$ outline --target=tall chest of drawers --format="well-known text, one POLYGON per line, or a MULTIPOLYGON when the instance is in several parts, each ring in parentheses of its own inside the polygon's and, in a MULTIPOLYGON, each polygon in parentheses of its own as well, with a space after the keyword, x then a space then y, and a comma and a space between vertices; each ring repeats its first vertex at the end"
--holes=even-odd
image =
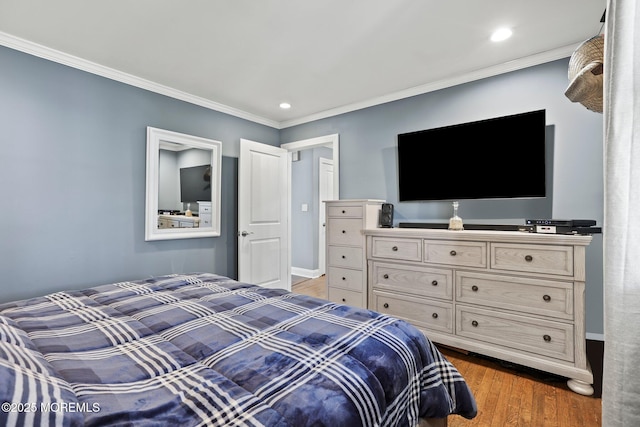
POLYGON ((367 308, 367 278, 366 269, 367 265, 365 247, 366 239, 363 233, 364 229, 377 227, 380 209, 383 202, 378 200, 362 200, 357 200, 326 201, 326 251, 328 299, 334 302, 363 308, 367 308))
POLYGON ((208 227, 212 227, 212 202, 197 201, 199 208, 198 215, 200 219, 200 223, 199 227, 202 228, 208 227))
POLYGON ((591 240, 590 236, 558 235, 497 231, 458 231, 418 229, 369 229, 365 231, 367 238, 368 282, 368 305, 370 309, 405 319, 419 328, 433 341, 508 361, 570 378, 567 385, 577 393, 588 395, 593 394, 593 376, 586 357, 585 324, 585 249, 591 240))

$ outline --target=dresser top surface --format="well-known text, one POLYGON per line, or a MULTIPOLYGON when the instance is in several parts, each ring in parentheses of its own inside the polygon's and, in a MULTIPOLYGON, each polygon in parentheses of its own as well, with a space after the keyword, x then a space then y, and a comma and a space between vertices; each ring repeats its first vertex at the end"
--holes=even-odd
POLYGON ((445 229, 424 229, 402 228, 372 228, 363 230, 364 234, 368 236, 393 237, 407 237, 443 240, 474 241, 482 241, 516 243, 524 243, 561 245, 573 245, 586 246, 590 244, 593 236, 587 235, 573 235, 533 233, 517 231, 468 230, 456 231, 445 229))
POLYGON ((338 200, 327 200, 323 201, 324 203, 333 204, 352 204, 357 203, 355 204, 368 203, 373 203, 380 204, 385 203, 385 200, 369 199, 342 199, 338 200))
POLYGON ((200 218, 196 216, 176 215, 169 215, 161 214, 160 213, 159 218, 169 220, 195 221, 199 221, 201 219, 200 218))

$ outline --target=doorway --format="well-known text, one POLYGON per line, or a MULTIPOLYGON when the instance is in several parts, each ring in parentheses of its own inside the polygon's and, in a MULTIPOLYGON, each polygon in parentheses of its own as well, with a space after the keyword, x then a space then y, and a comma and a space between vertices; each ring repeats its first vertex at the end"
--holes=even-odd
POLYGON ((324 217, 325 206, 320 200, 339 199, 339 136, 335 134, 283 144, 280 147, 286 149, 291 153, 291 173, 289 189, 289 197, 291 209, 290 233, 291 245, 291 275, 312 278, 321 276, 325 270, 324 217))

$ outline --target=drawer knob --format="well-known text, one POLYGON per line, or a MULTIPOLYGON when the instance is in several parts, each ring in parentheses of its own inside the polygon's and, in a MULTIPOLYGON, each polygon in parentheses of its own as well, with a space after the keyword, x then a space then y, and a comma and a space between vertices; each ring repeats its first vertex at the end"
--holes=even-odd
POLYGON ((342 233, 345 234, 346 234, 346 230, 342 230, 342 233))
POLYGON ((474 321, 471 322, 473 327, 477 327, 478 326, 478 322, 474 320, 474 321))
POLYGON ((457 254, 458 253, 454 250, 451 250, 450 253, 451 256, 456 256, 457 254))
POLYGON ((437 280, 434 280, 430 283, 434 286, 437 286, 438 285, 438 281, 437 280))
POLYGON ((342 277, 342 280, 344 281, 347 279, 344 277, 342 277))
POLYGON ((474 285, 473 285, 471 289, 473 290, 471 291, 477 292, 478 290, 478 286, 474 285))
POLYGON ((398 247, 397 246, 393 246, 392 249, 392 251, 398 251, 398 247))
POLYGON ((342 302, 346 302, 346 299, 344 298, 342 298, 342 302))
POLYGON ((389 308, 389 304, 388 303, 384 303, 383 306, 385 308, 389 308))
POLYGON ((347 212, 344 210, 342 210, 342 213, 344 214, 347 212))
POLYGON ((342 259, 346 259, 346 256, 344 255, 342 255, 342 259))
POLYGON ((384 279, 388 279, 389 277, 389 275, 388 274, 384 274, 383 277, 384 279))
POLYGON ((525 257, 525 261, 530 262, 534 259, 533 258, 531 255, 526 255, 525 257))
POLYGON ((547 342, 551 342, 551 338, 550 336, 545 334, 543 337, 544 341, 547 342))
POLYGON ((435 320, 436 319, 438 318, 438 314, 437 313, 433 313, 432 316, 435 320))
POLYGON ((549 295, 545 295, 544 294, 543 299, 545 302, 550 302, 551 298, 549 295))

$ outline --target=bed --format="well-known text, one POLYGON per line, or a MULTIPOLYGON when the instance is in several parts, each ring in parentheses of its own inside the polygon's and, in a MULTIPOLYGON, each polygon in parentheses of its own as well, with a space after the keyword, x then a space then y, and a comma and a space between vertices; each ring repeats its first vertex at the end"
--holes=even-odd
POLYGON ((290 426, 415 426, 424 418, 440 421, 453 413, 471 419, 477 414, 474 398, 463 378, 424 335, 407 323, 378 313, 276 289, 262 288, 206 272, 184 275, 170 275, 53 294, 0 305, 0 425, 121 426, 203 425, 290 426))

